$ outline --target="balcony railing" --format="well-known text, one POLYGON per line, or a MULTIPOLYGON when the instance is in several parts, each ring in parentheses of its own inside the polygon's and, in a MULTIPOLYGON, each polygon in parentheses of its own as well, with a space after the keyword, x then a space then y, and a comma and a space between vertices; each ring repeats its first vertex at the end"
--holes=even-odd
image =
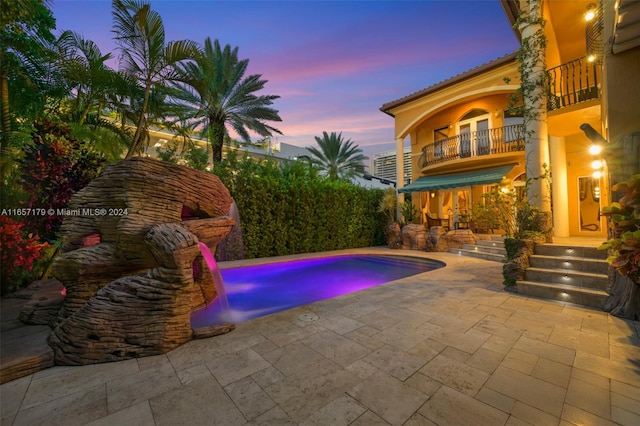
POLYGON ((593 99, 598 99, 598 82, 601 77, 600 72, 600 65, 595 61, 591 62, 584 58, 580 58, 547 70, 549 81, 549 90, 547 108, 550 111, 593 99))
POLYGON ((474 157, 518 151, 524 151, 525 146, 524 137, 524 128, 522 124, 516 124, 503 127, 476 131, 462 134, 444 139, 438 140, 423 147, 421 156, 419 160, 419 166, 423 168, 431 165, 462 158, 474 157))

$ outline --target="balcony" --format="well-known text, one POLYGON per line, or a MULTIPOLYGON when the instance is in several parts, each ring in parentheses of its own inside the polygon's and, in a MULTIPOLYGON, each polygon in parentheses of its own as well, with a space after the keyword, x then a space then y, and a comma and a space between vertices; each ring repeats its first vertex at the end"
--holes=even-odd
POLYGON ((598 82, 601 77, 601 66, 595 61, 592 62, 583 57, 558 66, 550 69, 547 71, 549 79, 549 90, 547 106, 548 111, 557 110, 564 107, 599 98, 598 82))
POLYGON ((422 168, 437 164, 459 159, 485 156, 495 154, 511 153, 518 151, 524 151, 525 147, 524 132, 524 128, 522 124, 516 124, 497 128, 489 129, 466 133, 439 140, 427 145, 422 148, 422 154, 419 160, 419 166, 422 168))

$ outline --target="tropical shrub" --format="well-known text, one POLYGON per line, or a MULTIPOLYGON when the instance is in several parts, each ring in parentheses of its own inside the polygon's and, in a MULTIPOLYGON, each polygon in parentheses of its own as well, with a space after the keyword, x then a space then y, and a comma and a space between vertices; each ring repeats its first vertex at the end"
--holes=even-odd
POLYGON ((396 220, 396 212, 397 198, 395 189, 391 188, 388 188, 383 191, 383 195, 380 201, 378 209, 385 217, 386 223, 392 222, 396 220))
POLYGON ((514 190, 503 192, 495 187, 491 192, 484 194, 482 201, 476 204, 472 211, 472 216, 474 221, 485 224, 494 229, 500 229, 504 231, 506 238, 526 239, 544 236, 545 232, 545 226, 544 217, 536 207, 529 204, 526 198, 519 198, 514 190))
POLYGON ((31 272, 35 264, 41 257, 41 253, 42 249, 48 247, 48 243, 40 243, 37 235, 30 234, 24 235, 23 230, 24 223, 17 222, 7 215, 1 215, 0 220, 0 284, 2 295, 21 286, 30 276, 29 272, 31 272))
POLYGON ((161 146, 156 149, 157 154, 159 159, 166 162, 174 163, 174 164, 178 163, 179 158, 177 154, 178 148, 177 143, 172 143, 165 146, 161 146))
POLYGON ((612 187, 613 190, 622 194, 620 199, 603 208, 602 214, 611 218, 613 237, 600 246, 600 250, 610 250, 610 255, 607 260, 618 272, 629 277, 635 284, 640 284, 640 174, 635 174, 627 181, 620 182, 612 187))
POLYGON ((184 157, 188 166, 194 169, 205 171, 208 165, 208 155, 207 150, 201 147, 197 146, 192 146, 187 152, 184 157))
POLYGON ((419 210, 415 207, 410 198, 404 200, 404 202, 401 206, 401 214, 403 218, 403 224, 407 224, 414 223, 419 220, 419 210))
POLYGON ((21 221, 28 232, 38 235, 41 241, 53 241, 64 217, 59 211, 67 206, 69 200, 73 194, 85 186, 98 174, 105 160, 103 156, 94 152, 90 147, 72 137, 69 128, 64 125, 45 119, 35 122, 35 130, 32 134, 32 142, 23 146, 24 156, 18 160, 18 167, 21 177, 19 183, 28 195, 25 207, 39 214, 29 214, 22 217, 21 221))

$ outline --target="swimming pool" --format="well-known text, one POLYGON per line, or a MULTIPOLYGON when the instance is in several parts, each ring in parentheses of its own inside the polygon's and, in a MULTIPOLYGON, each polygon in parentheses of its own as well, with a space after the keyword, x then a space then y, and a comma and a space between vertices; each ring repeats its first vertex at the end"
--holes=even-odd
POLYGON ((218 299, 207 306, 193 312, 191 316, 192 327, 196 328, 226 322, 238 323, 295 307, 347 294, 445 266, 444 263, 430 259, 404 256, 364 255, 340 255, 233 268, 221 270, 230 309, 227 315, 223 313, 218 299))

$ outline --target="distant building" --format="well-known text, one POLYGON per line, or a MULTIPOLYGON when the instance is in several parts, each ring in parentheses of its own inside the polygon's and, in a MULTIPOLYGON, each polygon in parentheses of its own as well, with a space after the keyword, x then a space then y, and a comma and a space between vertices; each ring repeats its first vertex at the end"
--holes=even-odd
MULTIPOLYGON (((372 172, 371 174, 376 177, 396 182, 397 173, 396 164, 396 150, 390 150, 374 154, 371 167, 372 172)), ((404 168, 405 184, 409 184, 412 174, 411 147, 405 147, 404 152, 404 168)))
MULTIPOLYGON (((275 141, 260 146, 256 145, 244 145, 237 147, 233 147, 225 145, 223 148, 223 158, 231 151, 236 151, 242 156, 245 152, 250 158, 261 159, 269 157, 282 161, 310 161, 311 155, 307 148, 275 141)), ((149 129, 149 142, 146 150, 145 155, 149 157, 158 157, 158 150, 165 150, 171 147, 177 147, 179 154, 185 148, 183 139, 165 130, 149 129)), ((392 177, 384 178, 371 179, 369 174, 364 177, 355 177, 351 179, 354 184, 367 188, 378 189, 395 188, 395 172, 392 177)), ((208 142, 204 140, 196 138, 191 138, 191 143, 204 149, 208 149, 208 142)), ((395 161, 395 151, 389 151, 393 156, 392 161, 395 161)), ((180 159, 178 164, 185 164, 186 160, 180 159)), ((209 165, 212 161, 209 157, 209 165)), ((411 171, 410 163, 408 170, 411 171)), ((405 176, 411 176, 410 173, 405 176)))

